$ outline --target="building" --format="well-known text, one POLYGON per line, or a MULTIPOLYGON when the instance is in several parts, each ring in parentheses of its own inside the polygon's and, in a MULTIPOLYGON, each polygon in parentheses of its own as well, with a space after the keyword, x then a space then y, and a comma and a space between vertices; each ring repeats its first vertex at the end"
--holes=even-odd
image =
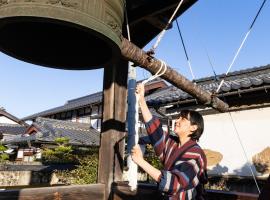
POLYGON ((57 145, 55 141, 56 138, 69 138, 69 144, 73 146, 84 147, 88 147, 99 146, 100 142, 100 133, 95 129, 88 124, 68 121, 58 120, 47 118, 38 117, 32 125, 28 127, 23 134, 18 137, 3 143, 6 144, 18 145, 18 151, 16 160, 19 161, 29 162, 33 161, 37 159, 41 159, 42 149, 47 148, 55 148, 57 145))
MULTIPOLYGON (((205 149, 208 155, 209 173, 215 175, 224 175, 251 176, 250 165, 257 176, 266 176, 270 169, 269 165, 263 170, 259 170, 258 166, 248 164, 251 163, 255 164, 255 157, 263 153, 267 152, 270 145, 270 137, 268 133, 268 125, 270 122, 270 100, 269 92, 270 84, 270 65, 257 67, 230 73, 226 76, 223 74, 217 76, 208 77, 195 80, 196 84, 211 93, 216 90, 220 81, 224 78, 226 79, 217 96, 230 105, 230 113, 220 113, 206 105, 202 105, 195 99, 191 96, 183 91, 173 86, 167 86, 163 85, 156 88, 152 87, 146 98, 148 105, 151 107, 152 111, 163 115, 169 119, 171 130, 174 128, 174 120, 182 109, 190 109, 198 111, 204 116, 205 122, 205 132, 200 142, 201 146, 205 149), (249 162, 245 157, 246 154, 249 162)), ((38 116, 82 122, 89 122, 100 130, 102 110, 102 92, 68 101, 65 105, 32 115, 22 120, 33 120, 38 116)), ((270 163, 267 159, 262 162, 270 163)))
MULTIPOLYGON (((92 94, 78 98, 67 101, 64 105, 31 115, 21 119, 25 121, 30 120, 34 121, 37 117, 41 117, 61 120, 65 120, 75 122, 86 123, 91 124, 91 126, 99 131, 101 127, 102 109, 102 104, 103 92, 99 92, 92 94)), ((163 88, 167 87, 166 83, 160 79, 156 79, 146 84, 146 93, 149 95, 163 88)))
POLYGON ((16 117, 9 113, 3 108, 0 108, 0 140, 1 142, 6 141, 8 141, 20 136, 26 129, 28 125, 23 121, 22 121, 16 117))

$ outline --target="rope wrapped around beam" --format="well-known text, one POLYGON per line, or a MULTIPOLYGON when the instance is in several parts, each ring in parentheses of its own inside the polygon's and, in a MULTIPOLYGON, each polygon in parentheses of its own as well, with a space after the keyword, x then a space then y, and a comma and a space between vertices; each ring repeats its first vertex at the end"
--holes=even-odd
MULTIPOLYGON (((167 65, 167 69, 165 73, 161 77, 173 85, 188 93, 205 105, 210 106, 217 110, 221 112, 226 112, 229 108, 228 104, 227 104, 215 96, 214 96, 189 80, 179 73, 167 65)), ((144 51, 126 39, 122 37, 121 51, 123 58, 127 60, 131 61, 150 72, 154 74, 159 70, 162 63, 161 61, 153 57, 151 57, 144 51)))

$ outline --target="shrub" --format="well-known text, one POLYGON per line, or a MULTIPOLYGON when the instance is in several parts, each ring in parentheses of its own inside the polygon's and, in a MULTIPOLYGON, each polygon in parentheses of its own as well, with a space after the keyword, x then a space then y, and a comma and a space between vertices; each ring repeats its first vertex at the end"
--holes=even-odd
POLYGON ((7 147, 3 146, 5 145, 0 144, 0 153, 6 151, 7 149, 7 147))
POLYGON ((54 149, 44 149, 42 155, 42 161, 45 163, 63 164, 66 163, 78 163, 78 160, 75 155, 72 154, 72 146, 70 145, 68 145, 69 139, 64 137, 59 137, 61 138, 56 138, 55 141, 56 142, 58 146, 54 149))
POLYGON ((8 160, 9 160, 9 155, 5 153, 1 153, 3 154, 0 154, 0 163, 4 162, 8 160))
POLYGON ((88 151, 82 151, 85 153, 83 157, 82 155, 78 156, 79 164, 75 167, 78 167, 76 169, 68 171, 69 170, 63 171, 56 171, 56 174, 59 178, 60 182, 64 183, 65 184, 91 184, 96 183, 97 179, 98 167, 98 149, 96 148, 90 148, 92 149, 88 149, 88 151), (86 153, 87 155, 86 157, 85 155, 86 153))

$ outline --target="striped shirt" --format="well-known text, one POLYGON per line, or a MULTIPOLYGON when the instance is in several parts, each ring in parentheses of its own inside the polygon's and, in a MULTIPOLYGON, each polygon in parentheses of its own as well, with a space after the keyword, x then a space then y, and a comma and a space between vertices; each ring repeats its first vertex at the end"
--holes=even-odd
POLYGON ((162 130, 162 126, 159 119, 154 116, 150 121, 145 124, 151 142, 154 148, 157 155, 163 164, 164 168, 161 172, 161 176, 159 178, 159 190, 170 200, 190 200, 195 199, 197 193, 195 188, 199 183, 200 178, 203 177, 204 171, 206 168, 206 157, 203 151, 200 147, 196 142, 197 141, 190 140, 180 147, 179 146, 178 138, 170 135, 162 130))

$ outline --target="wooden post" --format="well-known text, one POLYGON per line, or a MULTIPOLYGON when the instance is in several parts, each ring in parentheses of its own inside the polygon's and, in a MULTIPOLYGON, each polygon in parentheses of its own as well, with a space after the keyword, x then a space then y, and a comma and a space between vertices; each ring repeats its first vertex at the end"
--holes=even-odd
POLYGON ((101 131, 101 137, 99 155, 99 163, 98 178, 98 182, 105 184, 105 198, 106 200, 110 198, 111 186, 113 182, 120 181, 122 180, 123 164, 124 158, 125 132, 126 113, 127 101, 127 82, 128 66, 128 62, 121 60, 117 65, 109 67, 104 67, 104 75, 103 108, 103 115, 101 131))
MULTIPOLYGON (((228 110, 229 106, 215 96, 212 96, 209 92, 205 91, 197 85, 193 83, 173 69, 167 65, 167 70, 161 77, 177 87, 188 93, 200 101, 202 104, 209 105, 221 112, 224 112, 228 110)), ((122 40, 121 52, 122 50, 122 56, 126 59, 131 61, 154 74, 160 69, 162 62, 155 58, 151 58, 148 54, 138 47, 124 38, 122 40)))

